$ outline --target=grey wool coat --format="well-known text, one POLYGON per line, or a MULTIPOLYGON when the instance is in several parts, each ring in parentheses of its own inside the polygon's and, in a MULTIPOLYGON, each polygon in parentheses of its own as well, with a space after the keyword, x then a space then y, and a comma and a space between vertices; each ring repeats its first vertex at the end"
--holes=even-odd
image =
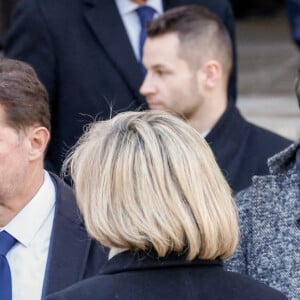
POLYGON ((238 248, 234 255, 226 262, 228 270, 236 271, 253 277, 273 287, 278 289, 288 296, 289 299, 300 300, 300 141, 293 144, 281 152, 272 157, 268 161, 270 175, 262 176, 254 176, 252 182, 252 186, 236 195, 236 201, 239 209, 240 219, 241 240, 238 248))

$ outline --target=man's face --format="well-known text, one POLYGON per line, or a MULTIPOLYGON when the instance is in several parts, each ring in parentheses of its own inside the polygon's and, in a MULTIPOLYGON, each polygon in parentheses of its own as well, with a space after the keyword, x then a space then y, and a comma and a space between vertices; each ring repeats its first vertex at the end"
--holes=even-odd
POLYGON ((29 141, 25 134, 18 133, 18 132, 7 124, 5 119, 6 115, 4 108, 0 104, 0 204, 8 201, 11 197, 15 197, 16 194, 20 194, 22 187, 27 175, 29 161, 28 157, 29 141))
POLYGON ((179 56, 179 40, 176 34, 172 33, 153 38, 148 38, 145 44, 144 51, 143 62, 147 70, 147 75, 140 89, 140 93, 145 96, 150 109, 153 109, 176 112, 187 119, 191 118, 201 107, 203 100, 198 84, 196 68, 192 68, 187 61, 179 56))

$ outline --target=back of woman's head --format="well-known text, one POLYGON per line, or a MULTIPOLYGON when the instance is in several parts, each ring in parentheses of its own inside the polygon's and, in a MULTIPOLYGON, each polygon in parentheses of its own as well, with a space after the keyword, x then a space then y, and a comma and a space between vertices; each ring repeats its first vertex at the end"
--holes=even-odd
POLYGON ((155 111, 129 112, 117 115, 113 119, 92 124, 80 140, 66 162, 69 166, 74 183, 79 206, 84 218, 87 229, 91 236, 110 248, 128 249, 136 251, 153 249, 162 257, 171 252, 186 253, 188 259, 198 258, 207 259, 219 258, 224 259, 231 255, 235 248, 238 240, 238 229, 236 211, 229 187, 219 169, 208 145, 193 128, 178 118, 167 113, 155 111))

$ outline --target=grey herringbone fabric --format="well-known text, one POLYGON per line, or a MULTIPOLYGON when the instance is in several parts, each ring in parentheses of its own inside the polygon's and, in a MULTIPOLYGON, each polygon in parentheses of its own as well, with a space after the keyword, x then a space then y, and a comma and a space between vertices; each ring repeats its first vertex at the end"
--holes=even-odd
POLYGON ((300 162, 296 152, 300 153, 300 140, 276 155, 269 159, 268 163, 270 171, 270 175, 264 176, 254 176, 252 182, 252 186, 236 195, 236 201, 239 209, 240 217, 241 241, 239 246, 233 257, 226 262, 227 269, 246 274, 255 278, 273 287, 278 289, 288 296, 289 299, 300 300, 300 185, 299 168, 300 162))

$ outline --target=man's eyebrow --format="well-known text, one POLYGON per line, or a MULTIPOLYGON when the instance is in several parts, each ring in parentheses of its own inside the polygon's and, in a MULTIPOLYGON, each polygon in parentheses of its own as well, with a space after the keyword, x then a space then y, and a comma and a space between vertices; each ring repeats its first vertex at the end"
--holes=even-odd
POLYGON ((158 69, 162 68, 165 69, 169 69, 169 66, 165 65, 161 63, 159 63, 152 66, 153 69, 158 69))

